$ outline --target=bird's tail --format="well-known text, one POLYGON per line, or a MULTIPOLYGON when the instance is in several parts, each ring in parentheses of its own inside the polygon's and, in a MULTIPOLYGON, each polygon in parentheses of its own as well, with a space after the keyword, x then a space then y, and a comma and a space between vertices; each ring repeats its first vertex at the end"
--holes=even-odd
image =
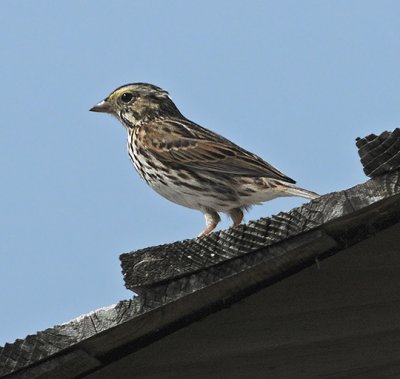
POLYGON ((310 199, 314 199, 319 197, 320 195, 312 191, 307 190, 296 186, 292 184, 286 184, 284 188, 284 191, 287 195, 292 196, 297 196, 310 199))

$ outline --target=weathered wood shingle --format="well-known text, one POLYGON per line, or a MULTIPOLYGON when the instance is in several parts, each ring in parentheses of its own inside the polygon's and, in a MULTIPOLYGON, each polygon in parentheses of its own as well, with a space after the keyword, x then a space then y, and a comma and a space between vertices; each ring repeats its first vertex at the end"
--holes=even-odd
POLYGON ((363 138, 357 138, 356 143, 359 150, 359 153, 365 174, 370 177, 375 177, 400 168, 400 129, 398 128, 391 132, 386 131, 379 135, 371 134, 363 138))
POLYGON ((237 258, 248 255, 259 250, 296 236, 319 228, 334 221, 356 213, 379 201, 399 194, 400 189, 398 171, 390 174, 372 179, 365 183, 354 187, 348 190, 325 195, 289 212, 282 212, 269 218, 262 218, 237 227, 215 232, 208 236, 145 249, 120 255, 126 288, 140 292, 142 288, 177 279, 212 267, 237 258))
POLYGON ((0 375, 16 378, 67 378, 82 377, 181 328, 250 294, 341 251, 380 232, 400 223, 400 179, 398 142, 400 130, 396 129, 393 133, 385 133, 378 137, 373 135, 357 141, 366 173, 374 178, 347 190, 325 195, 298 208, 230 229, 213 233, 203 238, 183 241, 161 246, 152 247, 121 255, 121 261, 126 287, 140 294, 136 297, 90 313, 64 324, 53 327, 0 348, 0 375))

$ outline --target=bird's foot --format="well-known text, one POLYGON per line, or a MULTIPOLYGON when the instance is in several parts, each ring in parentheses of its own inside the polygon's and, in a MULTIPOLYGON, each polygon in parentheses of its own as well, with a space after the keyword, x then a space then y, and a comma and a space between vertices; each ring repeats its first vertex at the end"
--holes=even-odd
POLYGON ((244 216, 243 212, 240 208, 236 208, 229 211, 229 215, 232 220, 233 224, 233 226, 237 226, 241 224, 242 221, 244 216))
POLYGON ((220 221, 220 217, 217 212, 213 211, 208 211, 204 213, 204 214, 206 222, 206 228, 203 232, 198 235, 198 238, 203 237, 211 233, 216 227, 220 221))
POLYGON ((215 229, 218 224, 219 223, 215 223, 208 226, 208 227, 197 236, 197 238, 200 238, 205 236, 209 234, 215 229))

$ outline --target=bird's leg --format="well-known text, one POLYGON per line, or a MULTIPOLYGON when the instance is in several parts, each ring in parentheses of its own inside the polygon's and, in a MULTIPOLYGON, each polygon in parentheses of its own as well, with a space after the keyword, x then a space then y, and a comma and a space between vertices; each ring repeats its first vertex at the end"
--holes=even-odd
POLYGON ((213 211, 206 211, 208 212, 204 212, 204 214, 206 222, 206 228, 203 232, 198 235, 198 237, 202 237, 207 235, 212 231, 213 231, 220 221, 220 217, 217 212, 213 211))
POLYGON ((229 215, 233 222, 233 226, 237 226, 238 225, 242 222, 243 218, 243 211, 239 208, 235 208, 229 211, 229 215))

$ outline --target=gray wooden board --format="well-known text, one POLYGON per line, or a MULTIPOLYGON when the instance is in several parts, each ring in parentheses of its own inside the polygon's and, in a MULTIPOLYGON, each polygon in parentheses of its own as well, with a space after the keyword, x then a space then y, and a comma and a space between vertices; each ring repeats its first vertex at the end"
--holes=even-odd
POLYGON ((206 237, 182 241, 167 245, 152 247, 120 255, 126 288, 139 292, 141 287, 151 286, 160 282, 172 280, 193 273, 197 272, 258 250, 314 229, 344 217, 353 215, 367 207, 382 200, 400 193, 399 170, 370 180, 347 190, 325 195, 301 207, 267 218, 262 218, 237 227, 213 233, 206 237))
POLYGON ((400 223, 321 262, 319 268, 314 265, 268 287, 220 311, 175 332, 89 375, 87 379, 120 378, 128 377, 143 378, 305 378, 367 378, 400 377, 400 293, 399 289, 400 267, 400 223))
MULTIPOLYGON (((86 352, 103 366, 116 359, 142 347, 202 317, 281 279, 283 274, 289 274, 310 264, 314 259, 327 253, 337 252, 345 246, 353 244, 370 236, 389 226, 388 221, 393 224, 399 219, 388 218, 388 211, 395 212, 400 210, 398 195, 375 204, 375 211, 384 221, 379 223, 378 217, 371 218, 371 206, 367 212, 324 225, 331 235, 322 230, 312 231, 229 261, 219 266, 215 266, 148 289, 135 299, 121 302, 115 306, 96 311, 65 324, 44 331, 12 344, 7 344, 0 352, 0 361, 3 375, 17 370, 16 377, 23 374, 35 378, 39 371, 43 376, 55 369, 49 361, 56 359, 60 365, 59 372, 72 372, 75 365, 73 360, 63 361, 59 359, 60 354, 69 354, 70 349, 78 349, 86 352), (358 229, 361 224, 363 232, 354 239, 354 235, 349 232, 349 222, 358 229), (18 370, 30 365, 33 367, 18 372, 18 370), (338 240, 331 236, 337 236, 338 240)), ((85 367, 80 361, 79 367, 85 367)))
MULTIPOLYGON (((263 262, 261 251, 251 259, 253 263, 233 262, 219 273, 213 269, 209 272, 205 271, 199 276, 193 275, 153 289, 130 301, 124 301, 112 307, 96 311, 65 324, 44 331, 12 344, 7 344, 0 353, 0 362, 4 362, 2 375, 44 360, 43 365, 28 370, 28 376, 35 378, 37 373, 50 376, 54 365, 47 362, 56 358, 61 366, 60 371, 66 372, 76 363, 71 360, 61 361, 59 355, 63 350, 67 352, 71 347, 85 351, 100 361, 109 361, 108 355, 113 356, 120 354, 133 342, 137 347, 150 341, 167 330, 167 333, 179 327, 183 324, 215 310, 221 304, 227 304, 231 298, 243 293, 249 288, 274 277, 294 264, 286 255, 291 254, 298 263, 335 246, 334 241, 317 231, 316 234, 300 236, 289 244, 278 247, 272 247, 267 260, 263 262), (226 275, 223 281, 221 274, 226 275), (253 270, 246 270, 252 266, 253 270)), ((15 378, 23 374, 17 372, 15 378)))
MULTIPOLYGON (((317 258, 324 258, 358 242, 375 235, 400 221, 400 195, 399 172, 394 171, 347 190, 326 195, 292 211, 265 218, 202 238, 144 249, 133 254, 122 254, 121 259, 126 286, 140 292, 140 296, 84 315, 70 322, 50 328, 0 348, 0 375, 21 378, 51 377, 55 375, 66 378, 102 367, 157 340, 210 313, 220 309, 295 272, 306 268, 317 258)), ((366 143, 360 142, 366 155, 371 154, 367 161, 373 161, 378 170, 390 171, 396 168, 397 154, 395 141, 390 146, 387 142, 394 134, 385 134, 376 143, 375 138, 366 138, 366 143)), ((382 362, 385 370, 397 370, 399 364, 382 362)), ((381 265, 379 251, 371 251, 381 265)), ((383 330, 381 337, 390 344, 383 330)), ((365 343, 361 336, 357 343, 365 343)), ((387 275, 387 271, 381 270, 382 275, 387 275)), ((292 349, 286 353, 296 353, 292 349)), ((307 296, 313 296, 312 290, 307 296)))

